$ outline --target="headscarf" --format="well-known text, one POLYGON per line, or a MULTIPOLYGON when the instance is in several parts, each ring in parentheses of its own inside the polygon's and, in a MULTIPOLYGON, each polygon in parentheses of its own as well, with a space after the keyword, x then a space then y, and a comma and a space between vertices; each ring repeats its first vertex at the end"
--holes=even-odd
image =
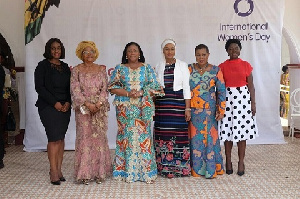
POLYGON ((159 81, 164 88, 164 81, 163 74, 161 74, 162 69, 164 69, 166 65, 165 55, 163 54, 163 50, 166 45, 170 43, 174 45, 176 50, 176 44, 174 40, 172 39, 166 39, 162 42, 161 46, 162 54, 162 59, 158 64, 156 67, 155 71, 156 71, 158 78, 159 81))
POLYGON ((165 47, 165 45, 170 43, 174 45, 176 49, 176 44, 174 40, 172 39, 166 39, 162 42, 161 47, 161 48, 163 52, 163 48, 165 47))
POLYGON ((95 52, 95 61, 98 58, 99 54, 99 52, 97 48, 95 43, 92 41, 81 41, 78 45, 76 49, 76 55, 79 59, 83 61, 82 58, 82 53, 86 47, 91 47, 95 52))
POLYGON ((166 45, 170 43, 174 45, 176 50, 176 44, 174 40, 172 39, 166 39, 162 42, 161 46, 162 54, 163 58, 161 63, 165 66, 166 63, 165 56, 163 53, 163 50, 166 45))

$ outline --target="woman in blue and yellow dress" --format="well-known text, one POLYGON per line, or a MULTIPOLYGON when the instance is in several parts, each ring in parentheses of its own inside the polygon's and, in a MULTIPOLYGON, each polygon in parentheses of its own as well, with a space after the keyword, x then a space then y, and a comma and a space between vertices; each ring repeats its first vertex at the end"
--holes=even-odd
POLYGON ((191 163, 192 171, 191 173, 193 177, 205 176, 205 178, 213 178, 224 173, 223 166, 223 161, 218 133, 218 125, 217 121, 224 117, 225 109, 225 85, 222 72, 218 66, 215 66, 208 63, 209 51, 208 46, 201 44, 195 47, 195 54, 197 63, 189 64, 190 76, 191 102, 191 120, 189 128, 190 132, 191 154, 191 163))
POLYGON ((142 51, 139 45, 134 42, 130 42, 124 48, 122 60, 122 64, 117 65, 111 75, 108 87, 109 93, 116 95, 113 103, 116 107, 116 113, 118 128, 116 144, 115 158, 113 166, 113 178, 130 182, 141 181, 152 184, 157 177, 157 169, 153 144, 151 133, 151 125, 154 113, 154 106, 152 96, 160 93, 162 89, 156 78, 155 72, 149 64, 145 64, 145 59, 142 51))

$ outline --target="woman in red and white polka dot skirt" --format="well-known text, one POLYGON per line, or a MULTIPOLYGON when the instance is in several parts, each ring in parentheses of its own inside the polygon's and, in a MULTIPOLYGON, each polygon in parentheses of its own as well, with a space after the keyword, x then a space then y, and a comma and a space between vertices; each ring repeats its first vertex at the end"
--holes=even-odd
POLYGON ((219 137, 222 142, 224 140, 226 160, 226 173, 229 175, 233 173, 233 169, 231 159, 231 153, 233 142, 236 142, 238 147, 238 154, 239 158, 237 175, 241 176, 245 174, 245 168, 244 161, 246 145, 246 140, 255 139, 258 135, 255 117, 256 110, 255 99, 255 88, 254 88, 252 72, 253 68, 249 63, 239 58, 240 52, 242 48, 240 41, 237 39, 230 39, 225 43, 225 48, 230 58, 224 62, 219 66, 223 73, 226 89, 226 108, 224 118, 219 123, 219 137))

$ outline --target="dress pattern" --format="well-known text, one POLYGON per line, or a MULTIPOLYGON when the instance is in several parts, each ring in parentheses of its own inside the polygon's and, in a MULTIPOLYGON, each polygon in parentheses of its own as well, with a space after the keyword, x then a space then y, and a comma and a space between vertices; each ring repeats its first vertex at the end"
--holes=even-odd
POLYGON ((221 70, 217 66, 213 66, 210 70, 201 75, 195 68, 193 63, 189 65, 190 75, 191 99, 191 120, 189 128, 191 139, 191 159, 192 175, 196 177, 200 176, 204 176, 207 178, 213 178, 224 173, 223 166, 223 159, 221 153, 220 142, 218 136, 218 124, 215 118, 217 112, 224 115, 225 109, 225 86, 221 70))
POLYGON ((97 179, 101 178, 104 179, 111 175, 112 169, 112 165, 108 143, 107 132, 108 127, 107 114, 109 107, 107 85, 107 78, 106 69, 102 69, 101 72, 80 72, 77 66, 72 69, 71 82, 71 89, 72 105, 75 110, 76 128, 75 158, 75 180, 90 179, 97 179), (101 100, 102 104, 100 110, 93 114, 82 114, 79 109, 80 106, 86 101, 93 103, 101 100))
POLYGON ((188 133, 188 124, 185 120, 185 101, 183 95, 183 90, 173 91, 174 73, 175 64, 165 67, 164 75, 165 89, 164 87, 165 96, 156 98, 155 103, 154 132, 156 160, 159 174, 168 178, 186 176, 190 176, 191 169, 190 164, 190 147, 188 133))
POLYGON ((128 91, 128 92, 133 89, 139 90, 143 89, 143 96, 135 99, 124 96, 120 96, 116 95, 113 103, 116 107, 116 113, 118 128, 116 144, 115 157, 113 168, 113 177, 118 180, 123 180, 127 182, 142 181, 148 182, 157 179, 157 168, 155 160, 155 156, 152 137, 151 136, 151 122, 153 121, 154 109, 154 105, 152 99, 150 96, 150 91, 155 91, 162 90, 157 80, 154 71, 151 66, 146 64, 136 69, 132 69, 122 64, 116 66, 110 78, 109 87, 108 85, 109 90, 122 88, 128 91))
POLYGON ((247 85, 247 77, 251 74, 253 69, 251 65, 247 62, 243 60, 238 58, 239 59, 227 60, 219 66, 222 70, 226 86, 226 110, 223 119, 219 123, 219 134, 220 140, 224 141, 228 141, 239 142, 239 141, 255 139, 258 135, 258 132, 256 122, 256 117, 252 115, 251 107, 251 103, 250 92, 247 85))
POLYGON ((229 141, 238 142, 244 140, 249 140, 254 139, 258 136, 257 131, 256 120, 255 116, 252 116, 250 96, 250 93, 247 86, 241 87, 226 87, 226 109, 224 117, 219 123, 220 129, 219 133, 220 135, 220 140, 225 141, 229 141))

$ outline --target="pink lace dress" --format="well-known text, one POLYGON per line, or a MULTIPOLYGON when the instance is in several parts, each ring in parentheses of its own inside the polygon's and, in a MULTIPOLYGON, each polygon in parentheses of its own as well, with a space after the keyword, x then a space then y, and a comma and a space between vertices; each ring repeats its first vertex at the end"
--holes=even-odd
POLYGON ((78 180, 88 179, 92 180, 101 178, 104 179, 111 175, 112 171, 112 167, 108 142, 107 135, 108 123, 107 118, 109 107, 107 87, 107 76, 105 67, 101 66, 102 70, 98 72, 81 72, 77 66, 72 69, 71 82, 71 89, 72 105, 75 111, 76 125, 75 161, 75 179, 78 180), (102 106, 98 112, 93 114, 88 113, 83 115, 79 108, 86 101, 93 103, 95 103, 100 100, 102 102, 102 106))

